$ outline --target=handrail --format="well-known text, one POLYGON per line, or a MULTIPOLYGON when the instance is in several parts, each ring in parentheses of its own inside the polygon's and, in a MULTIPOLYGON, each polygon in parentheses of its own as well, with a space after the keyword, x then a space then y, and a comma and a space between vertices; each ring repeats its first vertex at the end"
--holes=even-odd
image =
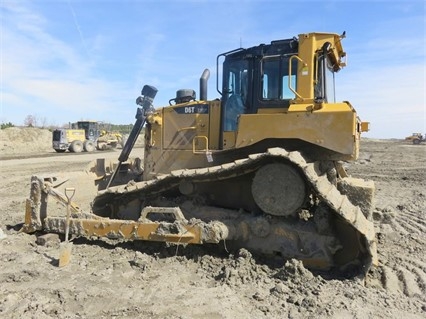
POLYGON ((185 130, 195 130, 198 128, 195 126, 190 126, 192 127, 186 127, 180 128, 179 127, 178 132, 181 132, 185 130))
POLYGON ((194 137, 193 142, 193 154, 205 154, 203 153, 209 152, 208 145, 208 140, 207 136, 200 136, 198 135, 194 137), (196 141, 199 139, 201 139, 205 140, 205 148, 203 149, 200 148, 198 151, 196 148, 196 141))
POLYGON ((307 66, 307 63, 303 61, 300 57, 296 55, 292 55, 289 59, 289 70, 288 85, 289 89, 298 97, 301 99, 303 99, 303 97, 293 88, 291 84, 292 66, 292 59, 295 58, 304 64, 304 68, 305 67, 307 66))
POLYGON ((193 140, 193 154, 205 154, 208 162, 210 163, 213 162, 212 152, 213 151, 209 150, 208 145, 209 145, 208 138, 207 136, 195 136, 193 140), (196 150, 196 140, 198 139, 204 139, 205 141, 205 149, 196 150))

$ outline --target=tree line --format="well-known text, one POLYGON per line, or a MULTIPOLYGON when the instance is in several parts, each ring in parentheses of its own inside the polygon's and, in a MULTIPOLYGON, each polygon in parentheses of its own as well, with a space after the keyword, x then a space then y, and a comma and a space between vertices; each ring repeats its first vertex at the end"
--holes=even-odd
MULTIPOLYGON (((46 118, 40 118, 34 115, 27 115, 24 120, 23 125, 25 127, 34 127, 46 129, 53 130, 57 128, 70 128, 70 123, 66 123, 60 126, 48 125, 46 118)), ((133 128, 133 124, 115 124, 103 122, 102 123, 104 127, 108 127, 108 131, 114 132, 118 132, 122 134, 129 134, 133 128)), ((11 127, 20 126, 14 124, 11 122, 2 122, 0 125, 0 129, 5 129, 11 127)))

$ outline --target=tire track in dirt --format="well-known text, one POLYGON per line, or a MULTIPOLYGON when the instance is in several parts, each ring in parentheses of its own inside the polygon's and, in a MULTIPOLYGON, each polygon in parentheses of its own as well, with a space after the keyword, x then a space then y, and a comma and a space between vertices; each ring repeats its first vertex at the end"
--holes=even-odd
POLYGON ((388 259, 384 265, 380 266, 382 275, 381 280, 384 288, 391 293, 398 293, 403 294, 409 297, 417 296, 421 297, 426 295, 426 262, 424 262, 424 248, 426 245, 426 240, 424 235, 426 231, 426 226, 424 221, 414 212, 405 209, 395 214, 393 214, 389 223, 389 217, 384 218, 386 222, 397 235, 385 237, 384 246, 389 242, 395 242, 394 245, 387 245, 392 247, 392 251, 387 254, 388 259))
MULTIPOLYGON (((419 156, 424 155, 424 149, 407 147, 405 152, 401 153, 401 147, 405 147, 396 143, 387 143, 387 151, 370 157, 370 161, 360 165, 352 166, 355 175, 373 179, 376 185, 376 206, 374 215, 380 265, 377 269, 369 274, 371 280, 376 279, 386 291, 394 295, 403 295, 410 298, 419 298, 425 305, 426 299, 426 254, 425 250, 426 244, 426 223, 424 219, 424 213, 426 209, 426 199, 424 190, 426 166, 421 167, 411 165, 407 163, 418 163, 419 156)), ((379 141, 375 147, 384 147, 379 141)))
POLYGON ((420 222, 418 222, 411 217, 408 217, 403 215, 399 215, 395 217, 395 222, 393 223, 401 225, 408 233, 415 234, 421 233, 426 231, 426 227, 420 222))

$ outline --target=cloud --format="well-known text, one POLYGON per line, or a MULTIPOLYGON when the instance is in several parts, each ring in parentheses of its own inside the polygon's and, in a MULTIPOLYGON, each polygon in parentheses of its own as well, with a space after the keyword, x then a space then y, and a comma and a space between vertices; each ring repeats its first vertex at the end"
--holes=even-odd
MULTIPOLYGON (((60 118, 63 122, 84 116, 97 119, 101 116, 104 120, 113 120, 114 116, 112 112, 117 109, 117 104, 124 104, 125 99, 117 98, 131 96, 122 83, 104 79, 102 76, 96 76, 96 65, 65 41, 54 37, 46 31, 49 26, 45 19, 28 8, 11 3, 6 3, 7 21, 2 29, 2 81, 1 116, 2 120, 11 120, 18 124, 22 123, 26 115, 39 113, 41 117, 60 118)), ((132 117, 128 113, 130 122, 132 117)))

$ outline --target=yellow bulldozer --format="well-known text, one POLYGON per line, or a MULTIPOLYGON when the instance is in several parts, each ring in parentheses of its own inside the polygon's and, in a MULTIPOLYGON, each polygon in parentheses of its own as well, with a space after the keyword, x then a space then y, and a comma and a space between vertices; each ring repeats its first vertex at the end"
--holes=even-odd
POLYGON ((114 148, 118 145, 122 145, 123 135, 117 132, 112 132, 106 129, 105 124, 95 121, 78 121, 77 123, 72 123, 68 129, 60 128, 62 129, 55 129, 52 133, 52 146, 55 151, 59 153, 63 153, 67 150, 74 153, 79 153, 83 151, 88 152, 92 152, 97 149, 102 150, 114 148))
POLYGON ((418 145, 423 142, 426 142, 426 134, 424 135, 421 133, 412 133, 412 135, 405 138, 405 141, 408 141, 415 145, 418 145))
POLYGON ((217 55, 216 87, 221 98, 207 99, 209 69, 204 71, 200 79, 200 97, 191 89, 179 89, 167 107, 154 108, 153 103, 158 89, 146 84, 137 100, 136 121, 117 161, 113 164, 99 158, 78 176, 68 176, 64 184, 54 176, 32 176, 31 194, 27 202, 24 230, 64 233, 67 224, 64 213, 67 202, 64 190, 70 187, 75 188, 75 197, 70 206, 69 233, 74 236, 118 238, 124 240, 158 241, 179 244, 223 243, 229 249, 243 247, 253 252, 282 259, 296 258, 312 269, 352 271, 365 274, 372 265, 377 265, 376 241, 372 217, 374 182, 348 176, 342 162, 355 161, 359 152, 360 134, 369 130, 369 123, 361 121, 350 102, 335 102, 335 74, 346 66, 346 54, 341 44, 345 34, 323 33, 306 33, 298 36, 244 49, 240 48, 217 55), (143 127, 145 131, 143 159, 129 156, 143 127))

